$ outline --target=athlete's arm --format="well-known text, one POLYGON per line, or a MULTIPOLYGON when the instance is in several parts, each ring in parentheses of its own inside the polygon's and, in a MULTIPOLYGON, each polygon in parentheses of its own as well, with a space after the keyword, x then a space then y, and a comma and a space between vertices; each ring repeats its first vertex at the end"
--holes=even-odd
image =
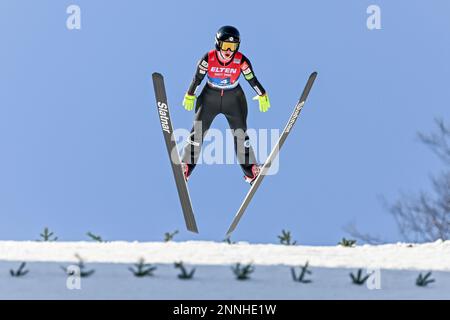
POLYGON ((206 53, 199 61, 197 65, 197 69, 194 77, 191 83, 187 92, 190 95, 195 95, 195 92, 197 88, 200 84, 204 78, 208 70, 208 53, 206 53))
POLYGON ((258 80, 255 75, 251 64, 247 57, 246 58, 243 54, 241 64, 241 69, 244 76, 251 86, 259 96, 266 94, 265 90, 258 80))

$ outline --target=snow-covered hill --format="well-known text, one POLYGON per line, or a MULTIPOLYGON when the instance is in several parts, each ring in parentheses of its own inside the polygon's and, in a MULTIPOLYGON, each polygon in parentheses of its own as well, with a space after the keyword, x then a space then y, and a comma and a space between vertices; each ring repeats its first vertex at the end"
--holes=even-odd
POLYGON ((341 299, 353 298, 358 299, 450 299, 450 241, 421 244, 390 244, 378 246, 363 245, 352 248, 338 247, 288 246, 265 244, 198 242, 139 243, 121 242, 96 243, 90 242, 25 242, 3 241, 0 245, 0 299, 25 298, 44 299, 48 298, 65 299, 111 299, 115 298, 130 299, 341 299), (76 253, 84 259, 88 269, 96 269, 91 277, 81 279, 81 290, 69 290, 66 285, 67 276, 60 268, 77 262, 76 253), (153 277, 135 278, 128 269, 141 258, 157 267, 153 277), (360 268, 365 272, 369 269, 378 269, 378 276, 370 279, 369 288, 365 285, 359 286, 352 284, 349 274, 360 268), (237 281, 230 267, 237 263, 254 263, 255 269, 248 281, 237 281), (308 284, 293 282, 290 267, 304 265, 308 260, 312 274, 306 277, 313 282, 308 284), (192 280, 181 280, 176 276, 179 272, 172 264, 177 261, 182 261, 190 268, 197 268, 192 280), (433 270, 432 277, 437 281, 426 287, 419 287, 414 284, 418 274, 433 270), (29 274, 19 278, 11 277, 8 270, 17 269, 21 261, 27 262, 26 269, 30 270, 29 274), (377 283, 381 289, 372 289, 377 283))

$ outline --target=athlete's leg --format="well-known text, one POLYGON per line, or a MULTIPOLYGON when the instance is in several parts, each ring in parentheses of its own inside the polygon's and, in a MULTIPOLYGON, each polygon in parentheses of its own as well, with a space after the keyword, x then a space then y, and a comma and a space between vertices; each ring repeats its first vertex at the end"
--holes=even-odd
POLYGON ((203 141, 203 139, 211 125, 213 120, 220 111, 220 93, 207 87, 205 87, 197 100, 196 104, 194 122, 190 135, 187 140, 187 143, 183 151, 182 162, 187 164, 187 172, 185 172, 185 176, 187 177, 191 174, 197 163, 203 141))
POLYGON ((226 117, 230 127, 233 130, 235 150, 238 161, 245 175, 251 177, 254 173, 252 168, 256 161, 252 147, 251 147, 249 138, 246 132, 247 130, 247 103, 245 95, 241 87, 239 86, 229 91, 225 91, 222 102, 222 112, 226 117))

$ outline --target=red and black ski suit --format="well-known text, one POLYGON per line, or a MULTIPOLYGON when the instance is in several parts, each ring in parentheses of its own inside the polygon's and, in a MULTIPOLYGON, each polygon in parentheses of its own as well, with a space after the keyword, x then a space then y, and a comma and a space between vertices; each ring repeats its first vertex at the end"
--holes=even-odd
POLYGON ((189 169, 188 176, 192 172, 197 162, 203 140, 215 117, 219 114, 223 114, 226 118, 234 134, 234 141, 235 151, 240 165, 245 175, 251 177, 253 174, 252 169, 252 165, 257 163, 247 135, 247 103, 245 95, 238 81, 241 72, 258 95, 265 95, 265 90, 259 82, 256 77, 250 62, 242 53, 237 52, 229 62, 223 64, 218 57, 219 52, 212 50, 205 54, 198 63, 196 72, 193 80, 188 90, 188 94, 193 95, 205 76, 207 76, 207 83, 198 97, 196 103, 194 125, 183 153, 182 161, 188 165, 189 169), (201 128, 197 125, 201 122, 201 128))

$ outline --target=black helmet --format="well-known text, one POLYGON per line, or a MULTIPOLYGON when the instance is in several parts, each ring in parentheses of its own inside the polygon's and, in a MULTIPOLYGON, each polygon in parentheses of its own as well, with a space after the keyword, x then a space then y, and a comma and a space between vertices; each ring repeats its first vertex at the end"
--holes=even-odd
POLYGON ((221 46, 221 43, 225 41, 228 42, 232 42, 237 43, 237 48, 233 51, 237 51, 239 49, 240 39, 240 34, 238 30, 235 27, 231 26, 222 26, 217 32, 215 38, 215 44, 216 50, 220 50, 221 46))

